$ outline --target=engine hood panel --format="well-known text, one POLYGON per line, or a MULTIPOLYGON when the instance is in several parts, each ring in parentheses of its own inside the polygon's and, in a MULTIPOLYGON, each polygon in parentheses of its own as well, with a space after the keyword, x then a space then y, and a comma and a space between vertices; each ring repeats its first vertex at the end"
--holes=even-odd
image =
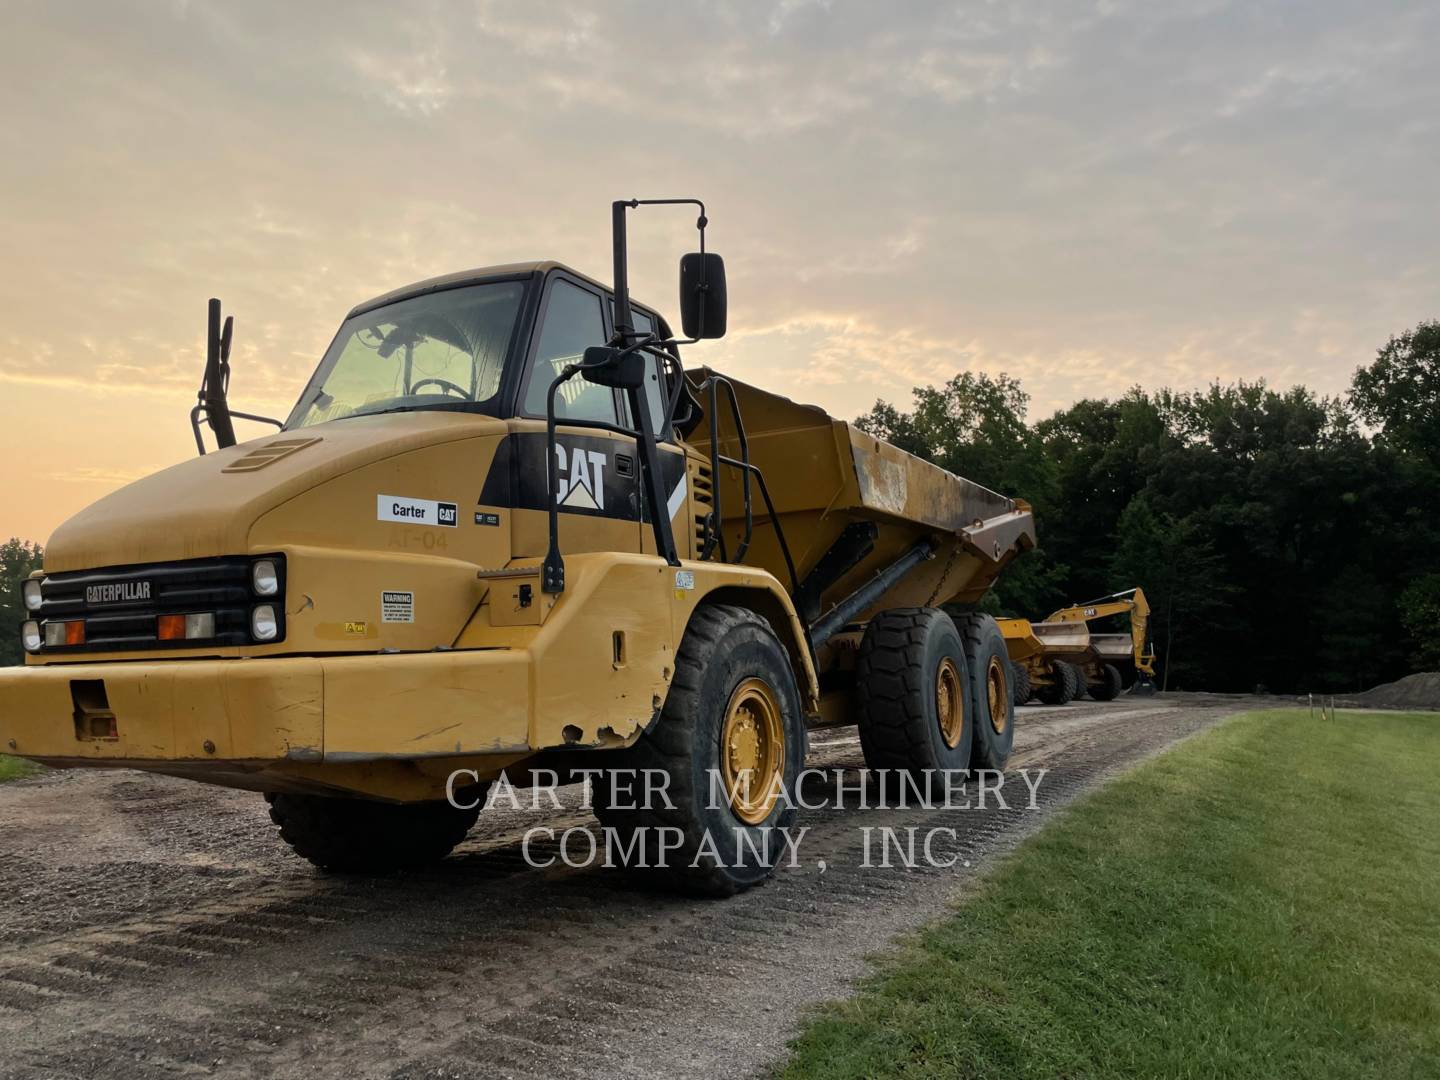
POLYGON ((45 547, 45 569, 50 572, 237 554, 249 551, 251 527, 264 515, 306 491, 365 466, 423 448, 507 431, 503 421, 467 413, 425 411, 339 420, 294 432, 281 432, 186 461, 128 485, 94 503, 61 525, 45 547))

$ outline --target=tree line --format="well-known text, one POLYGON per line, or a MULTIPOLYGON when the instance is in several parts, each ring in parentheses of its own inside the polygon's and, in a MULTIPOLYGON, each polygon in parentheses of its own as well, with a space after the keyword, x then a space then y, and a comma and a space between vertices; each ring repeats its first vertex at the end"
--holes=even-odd
POLYGON ((0 666, 20 664, 23 660, 19 631, 25 615, 20 585, 33 571, 41 567, 43 552, 38 544, 13 537, 0 545, 0 666))
POLYGON ((1440 322, 1427 322, 1390 340, 1339 397, 1322 397, 1299 385, 1282 391, 1257 380, 1187 392, 1134 389, 1116 399, 1085 399, 1037 423, 1027 423, 1028 396, 1015 378, 964 372, 940 387, 916 387, 910 412, 879 400, 858 426, 946 468, 1034 506, 1040 545, 1003 574, 983 606, 996 613, 1037 618, 1059 607, 1139 584, 1152 602, 1154 642, 1170 687, 1239 691, 1354 691, 1440 664, 1440 322))
MULTIPOLYGON (((864 429, 972 480, 1032 503, 1041 546, 1011 566, 984 603, 991 612, 1037 618, 1060 606, 1140 585, 1151 599, 1154 640, 1168 686, 1237 691, 1353 691, 1440 664, 1440 322, 1427 322, 1388 341, 1371 364, 1357 369, 1347 394, 1324 398, 1301 386, 1278 391, 1262 382, 1242 382, 1190 392, 1132 390, 1117 399, 1085 399, 1035 424, 1027 422, 1028 396, 1015 378, 964 372, 940 387, 916 387, 910 412, 880 400, 858 423, 864 429)), ((20 663, 21 582, 42 561, 39 544, 13 539, 0 547, 0 664, 20 663)))

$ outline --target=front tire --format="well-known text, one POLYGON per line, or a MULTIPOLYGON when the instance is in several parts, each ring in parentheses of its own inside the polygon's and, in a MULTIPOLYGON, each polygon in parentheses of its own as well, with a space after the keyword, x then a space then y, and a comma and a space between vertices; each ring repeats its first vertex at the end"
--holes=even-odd
POLYGON ((279 828, 281 837, 301 856, 326 872, 354 874, 379 874, 415 869, 443 860, 464 838, 476 821, 486 792, 480 789, 473 809, 460 810, 445 801, 404 804, 384 803, 365 799, 288 794, 267 795, 272 820, 279 828))
POLYGON ((795 784, 804 764, 806 735, 796 680, 788 656, 765 619, 745 608, 709 604, 695 611, 677 654, 675 673, 660 717, 623 756, 624 767, 663 772, 667 797, 656 806, 605 803, 603 790, 593 805, 602 826, 614 829, 622 844, 657 842, 678 830, 679 846, 666 852, 665 866, 640 867, 661 885, 696 895, 730 896, 768 879, 784 846, 777 832, 795 822, 795 784))

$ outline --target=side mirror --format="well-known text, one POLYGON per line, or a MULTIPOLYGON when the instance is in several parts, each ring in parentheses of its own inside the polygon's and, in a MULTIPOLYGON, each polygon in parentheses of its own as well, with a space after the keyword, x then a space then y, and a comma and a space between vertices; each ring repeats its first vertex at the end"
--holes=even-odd
POLYGON ((693 252, 682 256, 680 263, 680 308, 683 333, 687 339, 710 339, 723 337, 726 331, 727 301, 726 282, 723 260, 718 254, 693 252))
POLYGON ((642 388, 648 368, 648 354, 636 351, 621 355, 621 350, 606 346, 590 346, 585 350, 582 360, 584 367, 582 374, 586 381, 604 386, 625 390, 642 388))

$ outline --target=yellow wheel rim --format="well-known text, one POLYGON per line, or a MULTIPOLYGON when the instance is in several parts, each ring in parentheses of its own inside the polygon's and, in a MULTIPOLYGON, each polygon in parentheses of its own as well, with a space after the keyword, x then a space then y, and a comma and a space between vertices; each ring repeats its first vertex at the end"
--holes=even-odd
POLYGON ((758 825, 768 817, 780 790, 785 759, 785 736, 779 703, 773 691, 762 679, 753 677, 742 681, 732 694, 727 708, 721 735, 720 756, 721 772, 732 810, 739 819, 749 825, 758 825))
POLYGON ((991 727, 998 734, 1003 734, 1008 724, 1009 716, 1009 687, 1003 662, 997 657, 992 656, 987 667, 987 701, 991 727))
POLYGON ((944 743, 952 749, 958 746, 963 736, 965 719, 961 677, 952 658, 944 657, 939 666, 936 678, 936 708, 938 722, 944 743))

